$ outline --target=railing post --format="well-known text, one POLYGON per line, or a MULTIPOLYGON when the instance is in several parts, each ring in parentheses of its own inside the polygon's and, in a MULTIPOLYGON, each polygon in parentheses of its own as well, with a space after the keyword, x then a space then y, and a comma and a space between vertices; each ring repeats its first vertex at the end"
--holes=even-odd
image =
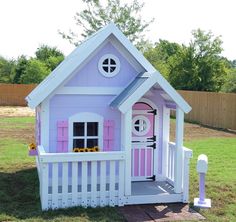
POLYGON ((132 108, 125 113, 123 114, 122 112, 121 121, 121 139, 122 147, 123 147, 126 154, 125 163, 125 170, 126 168, 125 175, 125 195, 127 196, 131 195, 131 150, 132 132, 132 108))
POLYGON ((182 110, 178 107, 176 109, 176 142, 175 155, 175 159, 174 164, 175 162, 174 171, 174 189, 175 193, 181 193, 182 191, 182 185, 183 167, 183 137, 184 119, 184 114, 182 110))
POLYGON ((42 164, 41 172, 40 187, 40 192, 41 190, 40 194, 42 210, 48 210, 48 180, 49 174, 48 167, 48 163, 39 163, 42 164))
POLYGON ((184 165, 183 182, 183 202, 186 203, 189 201, 189 171, 190 159, 192 156, 192 151, 189 150, 189 151, 184 150, 184 165))
POLYGON ((168 175, 168 166, 169 168, 168 161, 169 143, 169 136, 170 118, 170 109, 164 106, 163 107, 163 138, 162 155, 162 175, 165 177, 169 176, 168 175))

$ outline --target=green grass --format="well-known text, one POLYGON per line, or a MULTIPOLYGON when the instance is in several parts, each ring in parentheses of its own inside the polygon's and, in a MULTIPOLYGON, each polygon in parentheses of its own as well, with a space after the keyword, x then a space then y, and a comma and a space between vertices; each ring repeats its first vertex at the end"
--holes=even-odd
MULTIPOLYGON (((27 156, 27 146, 26 142, 22 142, 21 138, 15 139, 0 137, 0 221, 42 221, 46 220, 55 221, 124 221, 116 208, 100 208, 94 209, 90 208, 86 209, 79 207, 63 210, 59 210, 46 212, 42 212, 40 206, 38 177, 35 165, 35 158, 27 156)), ((193 150, 193 157, 190 168, 190 205, 192 206, 193 198, 198 196, 198 176, 196 172, 196 163, 198 155, 202 153, 208 155, 209 163, 209 170, 206 178, 207 182, 206 187, 206 196, 212 199, 212 209, 200 210, 200 213, 204 215, 208 221, 236 221, 236 138, 209 138, 207 139, 193 140, 185 143, 185 146, 193 150)), ((20 126, 22 130, 31 128, 34 121, 34 117, 25 117, 17 118, 0 118, 0 126, 8 125, 9 135, 10 138, 13 129, 17 129, 16 125, 20 126)))
POLYGON ((7 118, 0 118, 0 128, 11 129, 15 129, 15 128, 19 129, 23 129, 32 124, 33 122, 34 124, 35 118, 33 117, 9 117, 7 118))
POLYGON ((193 201, 193 198, 198 196, 198 175, 196 171, 196 164, 198 155, 202 154, 206 154, 208 158, 209 167, 206 178, 206 197, 212 199, 212 208, 207 210, 200 210, 200 213, 206 217, 208 221, 236 221, 236 138, 209 138, 209 139, 190 141, 185 143, 185 146, 191 148, 193 151, 193 159, 191 160, 190 173, 190 201, 193 201))

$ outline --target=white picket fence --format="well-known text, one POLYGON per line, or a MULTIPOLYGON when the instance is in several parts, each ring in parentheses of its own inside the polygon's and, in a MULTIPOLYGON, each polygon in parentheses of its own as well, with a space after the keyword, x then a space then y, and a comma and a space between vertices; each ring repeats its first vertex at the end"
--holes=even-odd
POLYGON ((105 152, 83 153, 45 153, 44 147, 40 146, 38 148, 38 156, 36 159, 40 185, 40 193, 42 209, 45 210, 50 209, 65 208, 75 206, 92 207, 103 206, 116 206, 114 205, 123 206, 124 204, 124 177, 125 173, 124 168, 125 156, 125 152, 105 152))
MULTIPOLYGON (((189 192, 189 168, 190 158, 192 158, 192 150, 189 149, 185 147, 183 147, 183 153, 184 151, 183 158, 183 173, 182 184, 183 198, 183 202, 188 202, 189 192)), ((175 174, 174 176, 175 168, 174 170, 175 164, 175 155, 176 147, 175 143, 169 141, 167 155, 168 155, 167 162, 168 160, 167 169, 167 176, 166 178, 167 182, 174 186, 175 174)))

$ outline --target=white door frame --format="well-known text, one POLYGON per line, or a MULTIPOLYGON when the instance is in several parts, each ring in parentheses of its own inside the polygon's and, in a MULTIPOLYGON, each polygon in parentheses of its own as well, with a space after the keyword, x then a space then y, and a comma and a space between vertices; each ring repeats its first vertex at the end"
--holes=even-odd
MULTIPOLYGON (((161 144, 159 140, 159 133, 160 133, 158 129, 159 125, 157 124, 159 124, 158 120, 159 116, 159 112, 158 108, 155 103, 150 100, 146 98, 142 98, 135 103, 142 103, 142 102, 147 104, 153 108, 151 109, 156 109, 157 111, 157 115, 154 115, 154 136, 156 136, 156 149, 153 150, 153 173, 156 177, 156 181, 159 176, 158 171, 158 161, 159 145, 161 144)), ((132 111, 133 113, 133 110, 132 111)))

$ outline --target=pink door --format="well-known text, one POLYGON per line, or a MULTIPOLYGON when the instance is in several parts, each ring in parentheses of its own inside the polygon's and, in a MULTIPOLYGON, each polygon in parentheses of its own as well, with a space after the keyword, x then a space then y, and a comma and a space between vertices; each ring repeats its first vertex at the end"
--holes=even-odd
POLYGON ((141 103, 137 103, 133 106, 132 121, 132 177, 132 181, 137 181, 154 180, 153 173, 153 158, 154 150, 156 146, 154 132, 155 114, 156 112, 149 105, 139 102, 141 103))

